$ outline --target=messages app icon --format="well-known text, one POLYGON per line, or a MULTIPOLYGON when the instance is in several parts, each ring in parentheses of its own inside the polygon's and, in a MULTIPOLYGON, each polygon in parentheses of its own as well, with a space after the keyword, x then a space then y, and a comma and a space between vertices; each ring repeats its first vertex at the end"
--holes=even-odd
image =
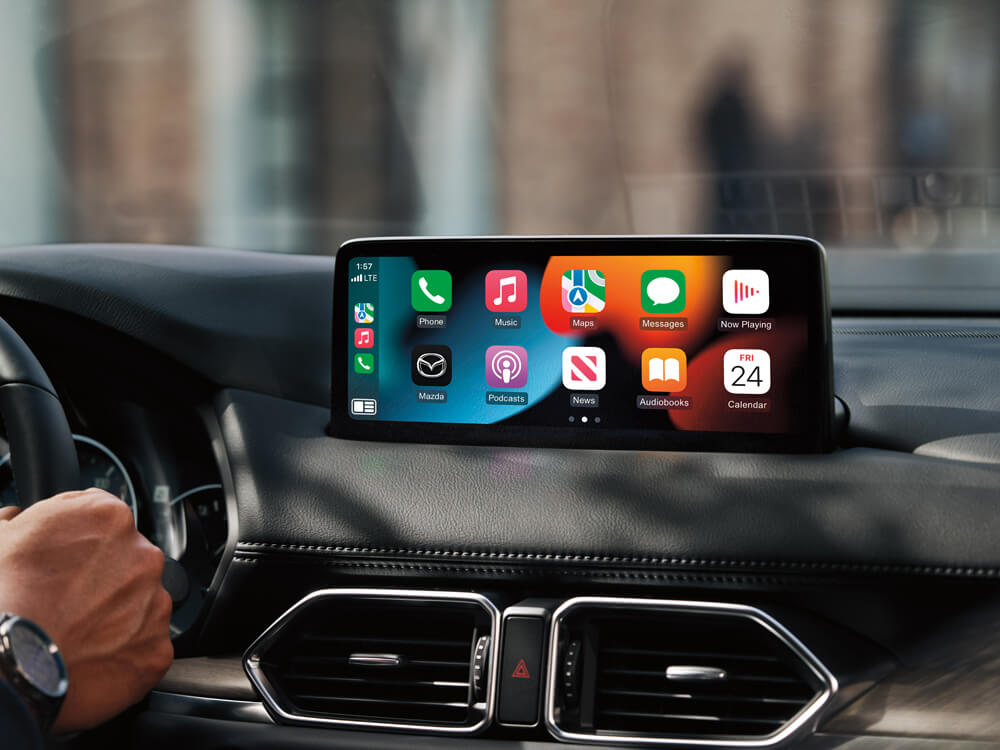
POLYGON ((684 274, 677 270, 646 270, 641 277, 641 306, 645 312, 657 314, 668 314, 681 312, 685 309, 686 301, 686 286, 684 274))

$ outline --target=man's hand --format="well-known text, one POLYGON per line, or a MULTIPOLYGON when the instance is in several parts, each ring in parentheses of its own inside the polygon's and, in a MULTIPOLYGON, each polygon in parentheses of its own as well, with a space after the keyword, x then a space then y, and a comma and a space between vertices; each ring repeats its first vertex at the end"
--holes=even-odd
POLYGON ((9 612, 35 621, 59 647, 68 668, 69 690, 53 729, 56 733, 96 727, 143 697, 159 680, 172 662, 173 651, 169 636, 170 598, 160 584, 164 554, 137 532, 128 506, 107 492, 95 489, 64 493, 38 503, 21 512, 11 508, 0 509, 0 612, 9 612))

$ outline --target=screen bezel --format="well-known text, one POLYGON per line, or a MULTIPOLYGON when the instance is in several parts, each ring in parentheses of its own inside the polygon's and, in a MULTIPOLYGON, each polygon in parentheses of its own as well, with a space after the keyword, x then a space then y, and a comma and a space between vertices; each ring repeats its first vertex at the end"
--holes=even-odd
POLYGON ((335 437, 375 441, 537 447, 806 453, 832 450, 833 401, 832 334, 825 248, 806 237, 713 235, 687 236, 630 235, 626 236, 540 236, 363 238, 346 241, 337 252, 334 271, 330 434, 335 437), (805 433, 778 434, 639 429, 609 429, 491 424, 486 425, 351 419, 347 412, 349 351, 346 345, 350 328, 348 281, 350 261, 359 257, 436 255, 445 261, 471 254, 495 258, 503 266, 521 261, 537 262, 539 256, 678 255, 733 256, 748 264, 759 258, 805 257, 812 274, 802 282, 811 286, 816 304, 808 312, 808 359, 806 377, 813 378, 817 386, 810 394, 808 429, 805 433))

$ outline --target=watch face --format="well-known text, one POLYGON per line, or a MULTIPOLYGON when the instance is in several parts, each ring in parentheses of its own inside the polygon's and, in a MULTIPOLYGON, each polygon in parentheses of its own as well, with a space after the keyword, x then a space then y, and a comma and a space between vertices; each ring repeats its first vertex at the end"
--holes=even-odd
POLYGON ((60 697, 63 691, 64 675, 57 658, 51 651, 48 643, 36 629, 23 621, 12 624, 7 634, 11 652, 22 675, 38 690, 53 697, 60 697))

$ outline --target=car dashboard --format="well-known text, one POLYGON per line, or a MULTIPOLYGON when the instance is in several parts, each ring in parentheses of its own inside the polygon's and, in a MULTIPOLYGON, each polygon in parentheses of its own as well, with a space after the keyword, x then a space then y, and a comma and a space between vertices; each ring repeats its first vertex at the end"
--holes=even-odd
POLYGON ((31 345, 55 383, 74 429, 107 478, 127 474, 133 486, 139 529, 178 556, 196 593, 174 616, 176 664, 146 701, 94 735, 148 748, 331 747, 547 748, 601 745, 760 747, 970 747, 999 740, 996 625, 1000 620, 1000 392, 994 382, 1000 359, 1000 318, 904 317, 837 311, 834 298, 834 383, 841 416, 838 446, 832 453, 799 455, 434 445, 343 440, 328 436, 333 259, 156 246, 68 245, 0 250, 0 313, 31 345))

